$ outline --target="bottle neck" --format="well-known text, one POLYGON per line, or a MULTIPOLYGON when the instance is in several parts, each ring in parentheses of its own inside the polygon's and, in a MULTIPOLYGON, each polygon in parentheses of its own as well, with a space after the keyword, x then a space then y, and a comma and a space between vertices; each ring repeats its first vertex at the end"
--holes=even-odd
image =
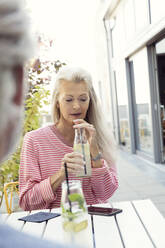
POLYGON ((84 128, 79 128, 81 129, 75 129, 75 133, 74 144, 86 144, 87 142, 86 133, 84 128))

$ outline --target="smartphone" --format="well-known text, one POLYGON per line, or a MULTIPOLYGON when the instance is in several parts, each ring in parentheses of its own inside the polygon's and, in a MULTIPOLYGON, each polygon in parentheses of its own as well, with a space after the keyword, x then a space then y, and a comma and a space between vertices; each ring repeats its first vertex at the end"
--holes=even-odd
POLYGON ((19 218, 18 220, 30 222, 35 222, 40 223, 59 216, 62 215, 58 213, 42 212, 36 212, 38 213, 30 214, 29 215, 19 218))
POLYGON ((88 213, 92 215, 96 215, 107 216, 113 216, 117 214, 122 212, 122 209, 112 208, 105 207, 101 207, 89 206, 88 209, 88 213))

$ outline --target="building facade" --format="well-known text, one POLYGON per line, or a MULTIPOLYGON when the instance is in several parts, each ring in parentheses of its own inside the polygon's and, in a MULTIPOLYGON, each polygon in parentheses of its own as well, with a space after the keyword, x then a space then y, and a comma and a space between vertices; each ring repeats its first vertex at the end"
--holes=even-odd
POLYGON ((160 163, 164 164, 165 160, 165 2, 161 0, 118 0, 104 1, 100 1, 101 17, 105 25, 108 51, 110 83, 113 123, 114 132, 117 140, 123 149, 129 152, 138 154, 156 163, 160 163))

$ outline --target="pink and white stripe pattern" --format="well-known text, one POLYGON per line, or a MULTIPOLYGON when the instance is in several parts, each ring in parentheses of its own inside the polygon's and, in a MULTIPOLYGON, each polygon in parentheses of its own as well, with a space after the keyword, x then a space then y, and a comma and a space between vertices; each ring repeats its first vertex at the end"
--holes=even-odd
MULTIPOLYGON (((29 210, 60 207, 61 197, 61 186, 57 189, 55 193, 52 190, 50 182, 50 176, 59 171, 61 165, 61 161, 65 154, 68 153, 73 152, 73 147, 69 146, 60 136, 57 130, 53 125, 51 125, 28 133, 25 135, 21 154, 20 173, 19 182, 20 200, 19 202, 21 207, 25 210, 29 210)), ((73 176, 70 176, 70 179, 78 180, 82 180, 82 185, 83 191, 87 204, 94 204, 106 202, 112 195, 118 187, 118 181, 117 176, 116 169, 115 165, 108 166, 103 159, 103 168, 92 168, 92 176, 89 178, 77 178, 73 176)))

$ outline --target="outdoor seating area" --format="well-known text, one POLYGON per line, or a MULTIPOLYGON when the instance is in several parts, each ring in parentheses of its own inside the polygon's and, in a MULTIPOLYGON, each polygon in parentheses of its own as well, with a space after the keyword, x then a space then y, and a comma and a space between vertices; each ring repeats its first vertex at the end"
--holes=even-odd
MULTIPOLYGON (((86 236, 81 238, 83 243, 83 238, 84 238, 84 242, 87 246, 85 247, 96 248, 109 248, 111 243, 113 245, 110 247, 121 248, 137 248, 141 247, 150 248, 154 247, 161 248, 165 248, 165 239, 164 235, 165 225, 165 221, 163 217, 152 202, 151 200, 147 199, 146 200, 142 200, 119 202, 114 203, 110 205, 104 204, 99 206, 113 207, 122 209, 124 211, 114 216, 93 216, 93 228, 92 226, 91 217, 92 216, 88 215, 88 231, 86 236)), ((65 242, 64 236, 65 232, 62 228, 61 221, 61 217, 54 218, 46 222, 39 223, 27 222, 19 221, 18 218, 34 213, 42 211, 45 212, 50 210, 36 210, 38 211, 26 212, 17 212, 10 214, 3 214, 1 217, 1 221, 11 226, 16 229, 26 233, 34 235, 41 238, 60 242, 64 244, 65 242)), ((52 209, 51 213, 52 212, 60 213, 60 208, 57 209, 52 209)))
POLYGON ((60 0, 49 0, 45 1, 35 0, 0 0, 0 167, 0 248, 142 248, 165 248, 165 82, 165 2, 152 0, 141 1, 135 0, 60 0))

